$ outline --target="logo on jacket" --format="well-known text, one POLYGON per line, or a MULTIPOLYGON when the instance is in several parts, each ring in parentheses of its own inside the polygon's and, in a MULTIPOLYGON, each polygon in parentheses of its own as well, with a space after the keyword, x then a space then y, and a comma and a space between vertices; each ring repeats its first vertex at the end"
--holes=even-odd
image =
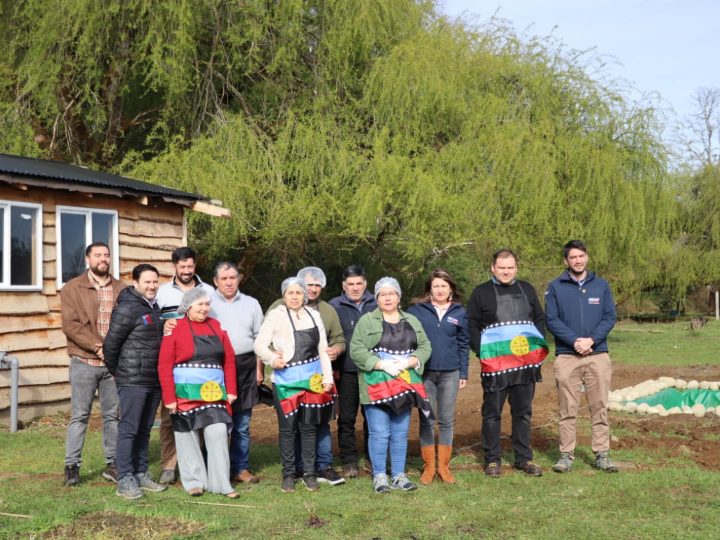
POLYGON ((599 305, 600 303, 600 298, 598 297, 588 297, 588 304, 593 305, 599 305))
POLYGON ((148 325, 152 324, 153 321, 151 316, 150 314, 146 314, 142 316, 142 319, 143 325, 148 325))
POLYGON ((454 325, 459 326, 460 324, 459 320, 453 317, 447 317, 446 321, 454 325))

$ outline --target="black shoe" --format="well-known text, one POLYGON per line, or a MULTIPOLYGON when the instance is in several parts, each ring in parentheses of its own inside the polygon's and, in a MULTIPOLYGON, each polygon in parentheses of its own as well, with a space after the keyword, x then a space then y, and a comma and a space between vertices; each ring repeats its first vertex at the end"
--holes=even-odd
POLYGON ((319 486, 317 476, 313 474, 307 474, 303 476, 303 482, 307 490, 311 491, 315 491, 319 489, 319 486))
POLYGON ((65 487, 74 487, 80 484, 79 465, 65 465, 65 487))
POLYGON ((359 476, 359 472, 357 463, 350 463, 343 465, 343 473, 346 478, 356 478, 359 476))
POLYGON ((322 483, 326 483, 332 485, 339 485, 345 483, 345 478, 341 477, 334 469, 331 465, 330 467, 318 472, 317 480, 322 483))
POLYGON ((534 477, 538 477, 542 476, 542 469, 537 465, 531 461, 528 461, 523 463, 514 465, 515 469, 522 471, 528 475, 534 477))
POLYGON ((295 491, 295 480, 294 476, 287 476, 282 478, 281 491, 285 493, 291 493, 295 491))
POLYGON ((105 469, 102 473, 102 477, 109 481, 116 483, 118 482, 117 473, 116 467, 114 462, 107 464, 105 469))
POLYGON ((486 465, 483 470, 485 475, 492 478, 498 478, 502 475, 502 471, 500 463, 495 462, 491 462, 486 465))
POLYGON ((303 479, 304 475, 304 470, 300 469, 296 469, 294 475, 294 479, 297 481, 299 481, 303 479))

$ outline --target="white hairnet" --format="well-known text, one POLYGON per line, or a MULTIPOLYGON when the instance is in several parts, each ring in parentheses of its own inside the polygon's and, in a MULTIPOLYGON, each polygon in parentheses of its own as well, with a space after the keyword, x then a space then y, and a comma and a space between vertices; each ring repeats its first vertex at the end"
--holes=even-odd
POLYGON ((305 267, 298 272, 297 277, 307 282, 308 278, 313 282, 319 284, 322 288, 326 288, 326 277, 322 269, 315 267, 305 267))
POLYGON ((210 297, 207 291, 201 287, 194 287, 184 293, 178 308, 178 314, 185 314, 193 304, 197 303, 200 300, 205 299, 210 300, 210 297))
POLYGON ((374 288, 374 292, 376 297, 383 288, 390 288, 394 289, 397 293, 400 298, 401 296, 401 289, 399 283, 395 278, 386 276, 377 281, 374 288))
POLYGON ((281 292, 283 297, 288 287, 292 285, 296 285, 302 289, 303 295, 305 304, 308 300, 307 293, 307 288, 304 279, 297 277, 289 277, 284 280, 281 285, 281 292))

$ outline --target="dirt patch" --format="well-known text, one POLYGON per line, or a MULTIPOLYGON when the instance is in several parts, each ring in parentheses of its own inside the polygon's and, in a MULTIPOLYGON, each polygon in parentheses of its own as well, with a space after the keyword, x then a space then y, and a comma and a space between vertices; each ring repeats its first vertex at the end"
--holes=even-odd
POLYGON ((173 519, 167 519, 154 517, 139 517, 131 515, 112 512, 103 512, 82 515, 75 519, 72 523, 59 526, 38 537, 44 540, 71 538, 75 539, 96 538, 110 538, 122 540, 151 539, 156 540, 184 536, 199 531, 204 528, 204 524, 183 522, 173 519))
MULTIPOLYGON (((680 457, 691 459, 704 468, 720 471, 720 417, 712 416, 697 418, 690 415, 677 415, 666 417, 642 416, 619 412, 610 412, 612 442, 611 449, 646 449, 665 459, 680 457)), ((468 386, 459 393, 455 424, 455 450, 482 461, 482 450, 480 442, 482 392, 478 363, 472 361, 468 386)), ((551 362, 543 367, 543 382, 537 385, 533 408, 533 425, 532 444, 535 451, 553 453, 557 448, 557 396, 551 362)), ((720 365, 701 365, 676 368, 615 364, 611 388, 616 389, 664 376, 677 378, 714 381, 720 380, 720 365)), ((273 408, 262 406, 254 410, 252 423, 253 440, 267 444, 277 444, 277 420, 273 408)), ((578 451, 585 450, 590 455, 589 411, 585 405, 578 416, 578 451)), ((413 417, 410 433, 410 452, 415 455, 419 453, 417 418, 413 417)), ((510 426, 509 409, 507 404, 503 416, 503 446, 509 450, 511 446, 509 440, 510 426)), ((357 435, 358 441, 362 440, 361 424, 359 420, 357 435)), ((475 464, 463 464, 459 468, 475 468, 475 464)), ((634 464, 628 463, 626 468, 637 468, 634 464)))

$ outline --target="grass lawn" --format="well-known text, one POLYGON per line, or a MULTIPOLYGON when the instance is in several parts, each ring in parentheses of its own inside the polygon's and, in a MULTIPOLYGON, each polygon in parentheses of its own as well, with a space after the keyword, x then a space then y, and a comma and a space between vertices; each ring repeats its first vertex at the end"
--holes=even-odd
MULTIPOLYGON (((62 488, 65 418, 53 417, 35 423, 14 435, 0 430, 0 538, 136 538, 284 538, 298 536, 309 538, 421 539, 444 538, 536 538, 544 539, 717 538, 720 509, 720 468, 701 468, 689 454, 667 452, 667 448, 688 444, 688 435, 677 429, 662 430, 662 423, 624 422, 613 433, 623 439, 637 437, 655 443, 613 451, 613 458, 629 465, 618 474, 599 473, 590 466, 591 453, 578 451, 575 469, 564 476, 548 471, 558 454, 555 449, 536 452, 536 461, 547 471, 542 478, 531 478, 507 470, 501 479, 487 479, 474 456, 464 453, 453 461, 459 483, 455 487, 437 484, 409 493, 374 494, 367 476, 337 487, 323 486, 317 493, 306 492, 300 485, 294 494, 281 494, 279 457, 275 445, 254 445, 251 466, 263 478, 259 486, 239 486, 241 497, 237 502, 209 494, 197 499, 188 497, 177 485, 163 493, 151 493, 137 501, 126 501, 116 496, 113 487, 99 476, 103 466, 100 432, 91 430, 86 441, 81 487, 62 488), (668 441, 665 447, 656 442, 668 441)), ((643 365, 685 366, 718 362, 716 355, 720 324, 713 322, 699 332, 689 332, 687 323, 649 324, 622 323, 612 334, 611 347, 615 361, 643 365)), ((709 444, 720 436, 720 418, 716 416, 693 420, 709 444)), ((158 432, 154 429, 151 444, 151 473, 158 474, 158 432)), ((413 456, 407 465, 412 477, 417 480, 420 460, 413 456)), ((589 434, 589 422, 579 420, 578 433, 589 434)), ((555 426, 541 427, 543 431, 554 432, 555 426)))

